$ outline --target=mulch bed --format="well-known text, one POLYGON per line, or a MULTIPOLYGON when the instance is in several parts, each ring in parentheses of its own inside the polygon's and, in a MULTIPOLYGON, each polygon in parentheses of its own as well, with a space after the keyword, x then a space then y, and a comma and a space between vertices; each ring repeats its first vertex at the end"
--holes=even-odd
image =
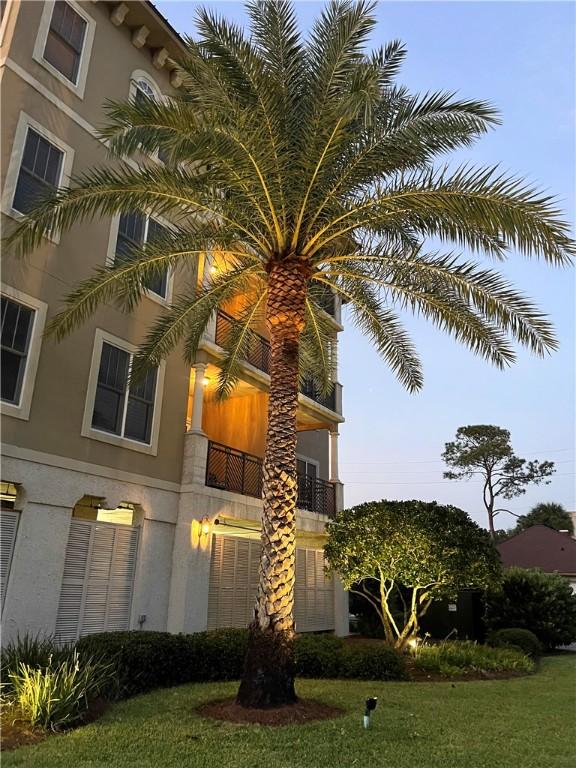
MULTIPOLYGON (((31 726, 18 716, 18 712, 9 706, 4 706, 0 722, 0 751, 10 751, 20 747, 37 743, 49 737, 53 732, 31 726)), ((102 698, 97 698, 90 703, 87 711, 81 723, 76 723, 70 730, 98 720, 110 706, 109 702, 102 698)))
POLYGON ((3 711, 1 722, 1 730, 0 749, 3 751, 10 751, 22 746, 33 744, 43 740, 48 735, 44 731, 32 727, 19 720, 12 717, 7 713, 3 711))
POLYGON ((282 726, 335 718, 343 715, 345 710, 314 700, 300 700, 295 704, 278 708, 260 709, 247 709, 238 705, 234 698, 210 702, 199 707, 197 711, 204 717, 240 724, 244 723, 274 726, 282 726))

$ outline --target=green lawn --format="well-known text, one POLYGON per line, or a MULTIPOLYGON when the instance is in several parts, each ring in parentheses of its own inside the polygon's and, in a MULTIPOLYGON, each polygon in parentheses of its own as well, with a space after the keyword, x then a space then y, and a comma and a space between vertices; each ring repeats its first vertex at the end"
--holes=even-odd
POLYGON ((574 731, 576 654, 545 658, 537 675, 509 680, 456 683, 383 683, 300 680, 297 688, 302 696, 318 698, 344 707, 347 715, 335 720, 281 728, 239 725, 204 720, 195 713, 195 707, 208 700, 233 694, 236 683, 198 684, 156 692, 115 705, 101 720, 65 735, 51 737, 42 743, 3 754, 2 767, 59 768, 130 766, 141 768, 287 768, 384 768, 559 768, 574 765, 574 731), (369 695, 377 695, 380 699, 371 730, 362 730, 363 700, 369 695))

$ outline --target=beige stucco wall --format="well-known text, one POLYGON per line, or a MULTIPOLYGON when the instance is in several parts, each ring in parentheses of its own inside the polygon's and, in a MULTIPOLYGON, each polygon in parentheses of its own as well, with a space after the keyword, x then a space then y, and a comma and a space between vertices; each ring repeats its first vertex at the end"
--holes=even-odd
MULTIPOLYGON (((133 344, 141 342, 161 307, 152 299, 145 296, 137 310, 128 316, 113 305, 102 306, 91 320, 61 343, 43 339, 29 421, 8 417, 3 418, 3 439, 5 443, 177 482, 180 478, 188 376, 188 371, 178 351, 167 360, 157 457, 147 455, 80 436, 85 399, 96 327, 133 344)), ((31 58, 43 3, 20 4, 18 20, 10 47, 10 58, 93 126, 102 125, 104 117, 102 105, 105 98, 126 99, 131 73, 136 69, 146 70, 165 91, 169 91, 168 73, 152 67, 150 49, 137 49, 129 43, 129 29, 114 27, 109 21, 107 8, 96 3, 82 3, 83 8, 97 19, 97 23, 84 101, 80 99, 31 58)), ((29 257, 22 261, 4 248, 2 279, 4 283, 48 304, 48 321, 62 306, 63 299, 77 283, 105 265, 111 236, 111 219, 100 219, 76 226, 62 236, 58 245, 47 240, 29 257)), ((2 77, 1 152, 1 180, 3 188, 13 147, 12 143, 20 113, 25 113, 74 149, 73 176, 110 161, 105 146, 83 127, 10 68, 5 66, 2 77)), ((175 277, 175 289, 195 279, 194 269, 181 270, 175 277)), ((8 234, 14 225, 12 218, 2 215, 2 233, 8 234)))

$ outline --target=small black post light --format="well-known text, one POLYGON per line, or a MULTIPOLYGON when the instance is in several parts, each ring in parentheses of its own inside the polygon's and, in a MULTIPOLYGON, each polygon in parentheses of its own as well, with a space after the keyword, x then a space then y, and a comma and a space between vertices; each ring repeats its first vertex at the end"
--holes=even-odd
POLYGON ((375 697, 371 697, 366 700, 366 707, 364 716, 363 720, 363 724, 365 729, 369 728, 370 722, 370 718, 372 713, 376 708, 378 699, 375 697))

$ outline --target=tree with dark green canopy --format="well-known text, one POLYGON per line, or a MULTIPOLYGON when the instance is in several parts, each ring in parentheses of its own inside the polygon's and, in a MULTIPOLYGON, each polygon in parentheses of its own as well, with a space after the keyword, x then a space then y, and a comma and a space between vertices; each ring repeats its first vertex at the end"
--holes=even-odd
POLYGON ((294 4, 280 0, 248 2, 250 29, 246 31, 209 9, 197 11, 197 31, 179 65, 183 83, 178 94, 160 102, 145 98, 107 105, 108 125, 101 134, 117 159, 113 165, 90 170, 29 213, 10 239, 11 246, 30 254, 50 229, 62 232, 87 220, 140 210, 167 217, 174 229, 113 266, 101 268, 72 291, 62 312, 51 320, 50 331, 59 339, 72 332, 105 302, 115 301, 129 312, 139 303, 150 281, 209 252, 219 251, 224 267, 201 283, 179 284, 176 297, 151 328, 137 356, 134 376, 158 364, 181 343, 187 361, 192 363, 204 329, 216 309, 238 296, 247 297, 226 341, 219 383, 220 395, 229 395, 238 378, 240 362, 253 339, 253 328, 265 321, 271 338, 270 389, 263 483, 262 558, 245 673, 237 699, 244 706, 272 706, 295 701, 293 658, 296 500, 296 417, 299 377, 312 377, 325 392, 330 388, 334 373, 333 328, 322 309, 322 294, 331 290, 347 303, 349 320, 367 335, 377 352, 409 391, 419 390, 423 380, 418 356, 399 315, 406 311, 420 315, 501 369, 515 361, 513 340, 542 356, 558 346, 547 317, 500 274, 461 251, 502 259, 520 253, 559 266, 569 263, 575 247, 553 197, 495 167, 447 166, 450 152, 470 146, 500 122, 495 108, 487 102, 439 91, 416 95, 395 82, 406 51, 398 40, 368 52, 367 44, 376 27, 375 2, 327 2, 305 40, 298 27, 294 4), (166 163, 140 163, 143 152, 164 158, 166 163))
POLYGON ((401 651, 418 634, 420 622, 434 599, 456 599, 460 590, 468 588, 489 589, 498 586, 501 572, 500 560, 487 532, 470 519, 466 512, 452 506, 442 506, 435 502, 382 500, 377 502, 368 502, 340 512, 328 525, 328 542, 325 547, 325 555, 331 570, 339 576, 347 589, 360 596, 373 607, 382 625, 386 642, 401 651), (399 594, 403 603, 403 617, 394 614, 393 600, 399 594))
POLYGON ((446 443, 442 458, 451 469, 443 474, 445 478, 453 480, 470 479, 476 476, 483 480, 483 501, 487 514, 490 533, 494 540, 502 538, 502 532, 496 532, 494 522, 496 515, 510 510, 496 506, 499 497, 509 500, 525 493, 527 484, 549 484, 547 478, 555 472, 554 463, 549 461, 528 461, 514 454, 511 444, 509 431, 493 425, 474 425, 458 428, 455 441, 446 443))
POLYGON ((545 525, 556 530, 567 530, 570 534, 574 535, 574 527, 571 515, 561 504, 550 502, 538 504, 531 509, 529 513, 518 517, 516 525, 511 535, 518 533, 534 525, 545 525))

